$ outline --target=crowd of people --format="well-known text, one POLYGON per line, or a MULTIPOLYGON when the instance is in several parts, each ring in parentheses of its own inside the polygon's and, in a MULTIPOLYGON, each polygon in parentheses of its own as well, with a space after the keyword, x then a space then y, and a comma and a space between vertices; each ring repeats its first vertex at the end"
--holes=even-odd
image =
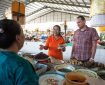
POLYGON ((41 31, 37 32, 38 31, 32 31, 24 30, 25 40, 30 41, 36 41, 34 42, 40 41, 44 41, 48 38, 49 34, 49 33, 45 31, 41 31))

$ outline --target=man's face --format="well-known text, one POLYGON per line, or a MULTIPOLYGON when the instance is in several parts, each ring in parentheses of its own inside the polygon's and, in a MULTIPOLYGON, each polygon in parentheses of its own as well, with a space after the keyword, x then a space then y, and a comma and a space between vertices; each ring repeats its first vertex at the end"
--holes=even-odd
POLYGON ((80 29, 84 27, 85 25, 85 20, 81 20, 81 18, 77 18, 77 24, 80 29))

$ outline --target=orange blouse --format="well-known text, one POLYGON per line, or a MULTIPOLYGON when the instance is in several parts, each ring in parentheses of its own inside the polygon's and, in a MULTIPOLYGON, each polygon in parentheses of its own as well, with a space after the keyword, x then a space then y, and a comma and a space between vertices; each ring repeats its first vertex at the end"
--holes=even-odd
POLYGON ((48 51, 48 55, 57 59, 63 60, 61 59, 63 59, 63 55, 61 50, 57 48, 59 47, 58 46, 61 44, 64 44, 65 42, 62 36, 60 35, 57 40, 54 36, 55 35, 50 35, 52 36, 49 36, 46 42, 46 45, 44 46, 47 46, 49 50, 48 51))

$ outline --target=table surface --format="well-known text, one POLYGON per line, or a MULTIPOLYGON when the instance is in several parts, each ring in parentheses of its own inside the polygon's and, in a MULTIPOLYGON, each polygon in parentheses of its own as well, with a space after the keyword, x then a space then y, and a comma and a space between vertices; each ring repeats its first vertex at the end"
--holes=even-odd
MULTIPOLYGON (((97 78, 88 78, 87 80, 89 83, 89 85, 105 85, 105 80, 104 80, 100 78, 96 79, 97 78)), ((49 72, 51 73, 52 70, 52 73, 57 71, 54 70, 54 66, 56 65, 50 63, 47 65, 50 65, 51 69, 49 72)), ((29 59, 29 61, 30 61, 30 60, 29 59)))
POLYGON ((105 80, 101 79, 96 79, 90 78, 87 80, 89 83, 89 85, 105 85, 105 80))
MULTIPOLYGON (((89 77, 87 80, 87 81, 89 84, 90 85, 105 85, 105 80, 104 80, 100 78, 97 78, 99 79, 89 77)), ((51 71, 46 72, 48 73, 52 73, 51 72, 53 73, 56 72, 53 67, 52 67, 51 71)))

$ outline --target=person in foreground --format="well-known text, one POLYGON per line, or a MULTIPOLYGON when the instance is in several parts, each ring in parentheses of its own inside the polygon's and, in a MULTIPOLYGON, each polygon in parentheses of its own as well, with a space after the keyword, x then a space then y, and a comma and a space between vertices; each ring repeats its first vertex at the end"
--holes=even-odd
POLYGON ((74 58, 81 61, 94 61, 94 57, 96 52, 97 42, 97 41, 99 38, 97 31, 93 28, 89 27, 86 25, 86 21, 84 17, 82 16, 78 16, 77 19, 77 24, 79 28, 80 29, 77 29, 74 33, 73 40, 73 44, 71 58, 74 58))
POLYGON ((64 47, 65 42, 63 38, 60 33, 61 33, 61 29, 59 25, 55 25, 53 28, 53 34, 50 36, 48 38, 46 42, 46 45, 45 46, 41 45, 40 46, 41 51, 43 49, 47 50, 48 48, 48 55, 52 57, 53 58, 61 60, 63 59, 63 56, 62 51, 65 51, 65 45, 64 47))
POLYGON ((21 27, 16 21, 12 20, 4 19, 5 20, 0 20, 0 85, 39 85, 38 82, 39 78, 35 71, 33 67, 29 62, 18 55, 17 54, 19 50, 20 50, 23 45, 24 41, 24 36, 23 31, 21 27))

